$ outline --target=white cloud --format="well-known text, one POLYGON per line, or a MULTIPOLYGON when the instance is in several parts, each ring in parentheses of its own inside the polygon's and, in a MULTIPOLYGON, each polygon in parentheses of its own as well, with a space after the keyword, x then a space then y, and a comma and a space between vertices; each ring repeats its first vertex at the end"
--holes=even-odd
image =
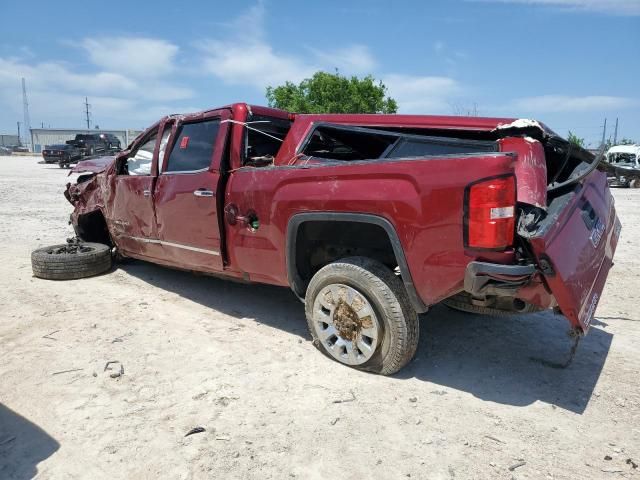
POLYGON ((127 37, 103 37, 99 38, 86 38, 79 44, 88 54, 92 63, 108 71, 112 71, 133 75, 137 77, 157 77, 168 74, 174 70, 174 60, 179 50, 177 46, 162 39, 127 37))
POLYGON ((337 68, 343 73, 349 74, 358 73, 370 74, 378 64, 367 46, 363 45, 352 45, 344 48, 331 51, 327 51, 316 49, 310 49, 314 54, 318 62, 325 66, 323 68, 337 68))
MULTIPOLYGON (((92 64, 89 68, 58 61, 38 62, 26 56, 21 57, 0 58, 0 110, 20 119, 22 110, 20 80, 23 76, 27 82, 31 116, 35 123, 41 120, 58 125, 65 123, 76 124, 81 117, 82 105, 85 96, 89 97, 95 121, 103 126, 105 119, 111 119, 112 125, 118 126, 143 119, 147 123, 157 119, 149 117, 148 112, 153 111, 159 103, 166 105, 194 97, 194 92, 190 89, 176 84, 165 78, 174 68, 173 60, 178 48, 165 41, 145 38, 124 37, 105 39, 85 39, 80 43, 87 51, 88 57, 92 64)), ((180 110, 173 108, 162 108, 166 112, 180 110)))
POLYGON ((416 76, 397 74, 383 76, 382 81, 388 88, 388 94, 398 102, 399 108, 399 113, 434 113, 451 114, 450 101, 462 92, 462 87, 457 81, 449 77, 433 76, 416 76))
POLYGON ((554 95, 543 95, 517 99, 512 104, 512 108, 534 112, 574 112, 601 111, 603 112, 628 108, 632 108, 640 104, 638 100, 629 98, 613 96, 576 96, 554 95))
POLYGON ((238 43, 234 41, 209 41, 203 45, 206 55, 204 61, 204 67, 207 72, 221 79, 228 84, 250 85, 263 89, 269 85, 277 85, 289 81, 298 82, 307 77, 311 76, 317 68, 295 57, 274 52, 273 48, 266 43, 250 40, 245 43, 238 43))
POLYGON ((637 0, 474 0, 480 1, 508 3, 531 4, 537 4, 573 10, 593 11, 594 12, 623 15, 628 15, 633 16, 640 15, 640 2, 637 0))
POLYGON ((333 50, 322 50, 315 48, 307 48, 311 55, 292 55, 274 49, 267 39, 264 28, 266 12, 263 3, 258 3, 244 14, 224 26, 232 32, 226 39, 213 39, 202 42, 198 45, 203 53, 203 64, 206 71, 228 84, 249 85, 262 90, 266 87, 282 84, 287 81, 298 82, 313 75, 318 70, 332 71, 337 67, 343 75, 371 73, 376 66, 375 58, 366 46, 357 44, 347 46, 333 50), (233 31, 242 31, 239 36, 233 31))

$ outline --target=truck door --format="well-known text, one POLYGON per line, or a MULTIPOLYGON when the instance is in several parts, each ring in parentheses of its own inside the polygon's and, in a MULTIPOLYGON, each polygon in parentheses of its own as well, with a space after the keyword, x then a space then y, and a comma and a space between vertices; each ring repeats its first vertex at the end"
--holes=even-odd
POLYGON ((221 241, 217 195, 224 196, 224 192, 218 190, 221 176, 220 168, 225 148, 225 141, 230 125, 223 121, 231 116, 229 110, 220 110, 184 119, 176 125, 166 153, 162 159, 154 197, 158 237, 163 249, 165 261, 178 267, 204 271, 218 272, 223 270, 223 263, 221 255, 221 241))
POLYGON ((109 221, 119 249, 125 254, 141 255, 146 257, 157 258, 162 255, 160 246, 155 241, 157 237, 152 194, 157 176, 156 170, 158 142, 157 141, 161 125, 151 128, 126 157, 119 158, 116 162, 116 170, 113 204, 109 221))

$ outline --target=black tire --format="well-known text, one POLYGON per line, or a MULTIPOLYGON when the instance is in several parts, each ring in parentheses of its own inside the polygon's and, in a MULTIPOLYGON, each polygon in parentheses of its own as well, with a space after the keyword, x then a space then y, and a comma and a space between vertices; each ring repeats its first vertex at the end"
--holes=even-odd
POLYGON ((467 292, 462 292, 446 299, 442 303, 450 308, 467 313, 497 316, 507 316, 531 313, 535 313, 543 309, 531 304, 525 303, 519 309, 514 308, 510 309, 504 308, 487 307, 475 305, 471 302, 471 297, 467 292))
POLYGON ((314 345, 327 356, 335 360, 316 336, 313 324, 313 310, 316 297, 324 287, 334 284, 342 284, 353 288, 369 302, 380 320, 381 338, 373 354, 366 363, 352 366, 354 368, 384 375, 390 375, 397 372, 413 358, 417 348, 419 337, 418 315, 411 305, 405 289, 399 277, 383 264, 375 260, 362 257, 350 257, 326 265, 313 276, 306 291, 305 304, 305 311, 309 329, 313 338, 314 345))
POLYGON ((640 188, 640 180, 638 179, 634 179, 630 181, 628 186, 630 187, 628 188, 640 188))
POLYGON ((112 265, 111 249, 108 245, 97 243, 81 242, 76 245, 63 244, 40 248, 33 251, 31 255, 33 275, 40 278, 52 280, 64 280, 84 278, 100 274, 109 270, 112 265), (73 246, 79 247, 74 251, 73 246))

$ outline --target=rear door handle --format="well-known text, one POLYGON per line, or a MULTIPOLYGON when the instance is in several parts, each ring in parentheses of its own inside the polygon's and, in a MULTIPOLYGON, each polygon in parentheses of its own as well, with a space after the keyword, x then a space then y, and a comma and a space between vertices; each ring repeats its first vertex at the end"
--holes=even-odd
POLYGON ((151 196, 151 191, 149 190, 143 190, 143 195, 144 197, 148 197, 151 196))
POLYGON ((196 196, 203 197, 212 197, 215 195, 213 191, 204 189, 205 188, 201 188, 196 190, 192 193, 196 196))

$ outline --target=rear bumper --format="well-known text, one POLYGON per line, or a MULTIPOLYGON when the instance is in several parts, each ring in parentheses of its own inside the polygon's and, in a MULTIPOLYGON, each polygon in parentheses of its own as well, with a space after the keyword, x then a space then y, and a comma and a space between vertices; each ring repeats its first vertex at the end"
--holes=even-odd
POLYGON ((471 261, 466 268, 464 282, 464 290, 475 297, 484 297, 489 295, 502 296, 515 296, 518 290, 530 283, 537 271, 534 265, 506 265, 475 261, 471 261))

